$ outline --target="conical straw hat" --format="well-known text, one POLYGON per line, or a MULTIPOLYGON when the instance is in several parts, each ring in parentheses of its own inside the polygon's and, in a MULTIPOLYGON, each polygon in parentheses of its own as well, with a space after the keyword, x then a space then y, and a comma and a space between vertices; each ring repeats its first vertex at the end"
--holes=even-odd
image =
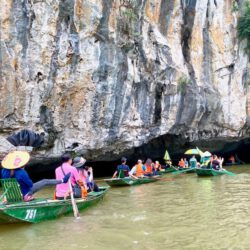
POLYGON ((10 169, 16 169, 21 167, 28 163, 30 159, 30 154, 28 152, 22 151, 14 151, 12 152, 11 152, 7 155, 5 157, 2 161, 1 163, 3 168, 10 169))

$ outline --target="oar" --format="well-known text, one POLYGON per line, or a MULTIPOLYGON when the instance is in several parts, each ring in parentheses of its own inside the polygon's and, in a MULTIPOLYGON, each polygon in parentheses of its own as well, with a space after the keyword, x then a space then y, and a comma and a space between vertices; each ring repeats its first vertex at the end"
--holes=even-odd
POLYGON ((224 168, 223 171, 227 174, 231 176, 235 176, 238 175, 234 173, 226 170, 224 168))
POLYGON ((69 183, 69 188, 71 197, 72 207, 73 208, 74 216, 75 218, 79 218, 79 213, 78 208, 76 204, 76 201, 75 201, 73 192, 71 182, 69 178, 68 185, 69 183))
POLYGON ((173 172, 171 173, 175 175, 176 175, 187 172, 196 168, 189 168, 184 170, 173 172))

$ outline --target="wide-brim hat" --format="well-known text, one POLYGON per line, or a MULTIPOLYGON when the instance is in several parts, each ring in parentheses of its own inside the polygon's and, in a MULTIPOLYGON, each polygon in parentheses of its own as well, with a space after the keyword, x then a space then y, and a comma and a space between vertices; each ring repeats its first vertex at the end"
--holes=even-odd
POLYGON ((24 151, 14 151, 12 152, 11 152, 5 156, 1 163, 3 168, 8 169, 15 169, 20 168, 29 162, 30 158, 30 154, 28 152, 24 151))
POLYGON ((84 166, 85 162, 86 164, 86 159, 82 157, 75 157, 73 161, 73 165, 74 167, 79 168, 83 166, 84 166))

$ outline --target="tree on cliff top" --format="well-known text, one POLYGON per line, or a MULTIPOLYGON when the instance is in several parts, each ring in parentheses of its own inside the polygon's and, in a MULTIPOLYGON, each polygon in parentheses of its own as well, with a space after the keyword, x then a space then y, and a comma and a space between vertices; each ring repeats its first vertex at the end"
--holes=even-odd
POLYGON ((242 15, 239 19, 237 28, 238 30, 238 36, 240 40, 242 40, 246 39, 247 44, 246 49, 247 54, 250 55, 250 1, 248 0, 245 5, 245 7, 242 15))

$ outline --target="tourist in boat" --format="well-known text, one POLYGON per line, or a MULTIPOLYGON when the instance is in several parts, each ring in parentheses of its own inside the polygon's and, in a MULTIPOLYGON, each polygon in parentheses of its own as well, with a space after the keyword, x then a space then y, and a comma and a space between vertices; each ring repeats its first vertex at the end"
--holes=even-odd
POLYGON ((130 176, 135 178, 139 178, 144 177, 145 171, 146 171, 146 167, 143 165, 142 160, 139 159, 137 162, 137 164, 133 167, 129 173, 130 176))
MULTIPOLYGON (((3 167, 2 172, 1 170, 2 179, 13 178, 15 178, 19 184, 23 196, 23 200, 27 202, 33 200, 34 198, 33 194, 37 192, 46 186, 54 186, 58 184, 67 183, 70 177, 71 173, 68 173, 68 174, 57 179, 44 179, 35 183, 33 183, 27 172, 24 168, 25 167, 20 165, 22 158, 22 153, 29 154, 26 152, 22 152, 19 156, 19 161, 14 162, 14 164, 11 164, 7 166, 3 167)), ((12 153, 8 154, 4 160, 8 161, 8 155, 12 155, 10 154, 12 153)))
POLYGON ((186 158, 184 158, 185 166, 185 168, 188 168, 189 166, 189 164, 186 158))
POLYGON ((220 170, 220 165, 221 163, 216 154, 215 156, 214 154, 213 159, 211 163, 212 163, 212 168, 215 170, 220 170))
POLYGON ((224 169, 223 168, 222 165, 223 167, 224 158, 223 157, 219 157, 218 160, 220 163, 220 169, 224 169))
POLYGON ((145 163, 146 170, 145 171, 144 175, 147 176, 152 176, 153 174, 153 163, 151 159, 149 158, 148 158, 145 163))
POLYGON ((124 157, 122 157, 121 160, 121 164, 117 166, 117 168, 115 172, 112 177, 112 178, 116 178, 116 177, 118 174, 120 179, 120 176, 128 177, 129 175, 130 169, 128 165, 126 165, 127 159, 124 157))
POLYGON ((161 163, 160 165, 159 161, 155 161, 155 163, 153 165, 153 174, 155 175, 162 170, 161 163))
POLYGON ((179 167, 181 168, 185 168, 185 162, 183 158, 182 157, 178 164, 179 167))
POLYGON ((234 155, 231 155, 228 160, 228 163, 234 164, 236 161, 234 155))
POLYGON ((99 192, 99 189, 97 185, 94 181, 93 175, 93 171, 92 167, 88 166, 85 166, 86 161, 87 160, 82 157, 78 157, 80 156, 73 158, 73 166, 77 169, 81 180, 83 184, 83 188, 88 192, 95 191, 95 192, 99 192))
POLYGON ((173 167, 172 166, 172 161, 169 159, 165 161, 166 165, 164 167, 162 164, 161 169, 165 169, 173 167))
POLYGON ((196 155, 193 155, 189 162, 190 164, 190 168, 197 168, 197 160, 195 156, 196 155))
MULTIPOLYGON (((70 178, 71 184, 73 187, 78 184, 79 186, 83 186, 83 183, 78 172, 76 168, 71 165, 72 163, 72 158, 70 154, 69 153, 65 153, 62 157, 62 163, 55 171, 56 178, 57 180, 61 180, 65 176, 70 173, 71 174, 70 178)), ((55 193, 56 199, 62 199, 69 198, 70 193, 69 192, 69 185, 66 183, 61 183, 63 184, 58 184, 56 187, 56 195, 55 193)))

